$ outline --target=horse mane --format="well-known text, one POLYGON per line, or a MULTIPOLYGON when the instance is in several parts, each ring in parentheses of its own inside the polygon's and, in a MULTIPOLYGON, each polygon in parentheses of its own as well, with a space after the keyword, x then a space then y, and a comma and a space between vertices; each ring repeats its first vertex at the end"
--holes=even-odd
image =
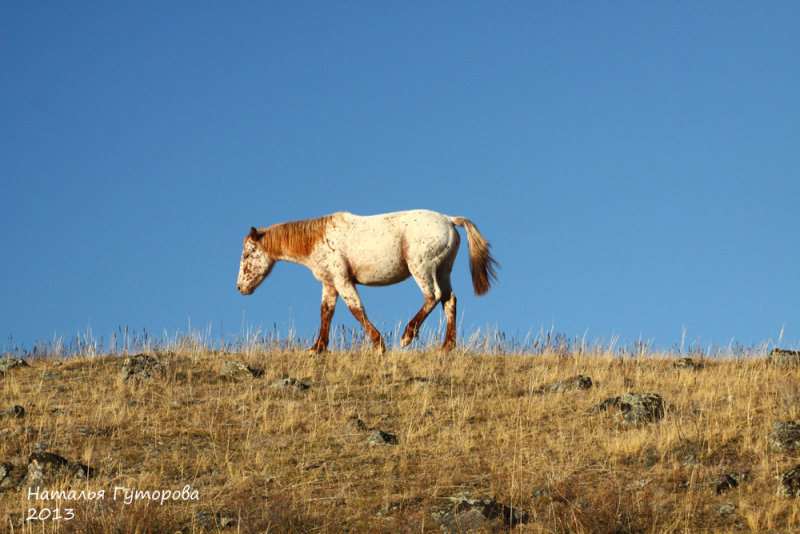
POLYGON ((263 249, 271 256, 307 257, 316 245, 325 235, 327 226, 332 216, 327 215, 318 218, 277 224, 265 229, 260 229, 259 233, 263 233, 258 242, 263 249))

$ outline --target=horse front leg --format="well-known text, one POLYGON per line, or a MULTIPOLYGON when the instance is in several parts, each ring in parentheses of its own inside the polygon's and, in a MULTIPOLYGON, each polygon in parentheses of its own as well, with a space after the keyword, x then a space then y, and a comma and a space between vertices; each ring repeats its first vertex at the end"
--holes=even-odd
POLYGON ((322 293, 321 316, 321 323, 318 338, 309 351, 312 355, 324 352, 327 348, 329 341, 329 334, 331 322, 334 313, 335 307, 338 297, 338 293, 333 285, 323 284, 322 293))
POLYGON ((337 287, 339 293, 353 315, 365 329, 366 332, 379 352, 385 352, 385 343, 380 333, 368 319, 359 295, 354 285, 349 281, 337 287))

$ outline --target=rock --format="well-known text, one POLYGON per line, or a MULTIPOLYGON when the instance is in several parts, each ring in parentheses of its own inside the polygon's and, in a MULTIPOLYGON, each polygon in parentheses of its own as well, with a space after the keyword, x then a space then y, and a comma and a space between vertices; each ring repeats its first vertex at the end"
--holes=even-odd
POLYGON ((151 380, 156 372, 160 372, 163 368, 163 364, 157 359, 144 353, 142 353, 126 358, 123 363, 119 375, 125 380, 151 380))
POLYGON ((368 438, 368 443, 371 445, 398 445, 398 440, 397 436, 380 430, 376 430, 370 434, 368 438))
POLYGON ((781 481, 777 491, 777 495, 783 497, 797 497, 800 493, 800 464, 798 466, 787 472, 781 475, 781 481))
POLYGON ((735 517, 735 513, 738 507, 735 502, 728 502, 715 507, 714 512, 717 516, 727 519, 732 519, 735 517))
POLYGON ((800 365, 800 351, 787 350, 775 348, 768 354, 767 361, 772 364, 779 366, 795 366, 800 365))
POLYGON ((241 361, 236 361, 228 360, 222 362, 220 372, 222 376, 234 379, 241 378, 256 378, 261 377, 265 371, 251 368, 241 361))
POLYGON ((366 431, 368 430, 364 422, 357 416, 353 416, 348 419, 345 429, 348 433, 356 433, 366 431))
POLYGON ((285 378, 278 379, 271 382, 270 385, 273 388, 293 388, 299 390, 308 390, 311 386, 307 384, 297 380, 291 377, 283 377, 285 378))
POLYGON ((725 474, 714 481, 715 485, 715 492, 719 494, 739 486, 742 481, 746 480, 747 476, 747 473, 736 473, 734 474, 725 474))
POLYGON ((596 414, 606 411, 610 408, 616 407, 619 397, 615 397, 613 398, 608 398, 592 406, 589 411, 596 414))
POLYGON ((18 367, 26 367, 30 365, 21 358, 8 356, 0 359, 0 371, 7 371, 13 368, 18 367))
POLYGON ((40 374, 40 378, 43 380, 51 380, 55 378, 55 376, 53 373, 48 371, 45 371, 40 374))
POLYGON ((618 397, 617 406, 619 410, 617 417, 622 419, 623 422, 631 424, 645 423, 658 421, 664 417, 665 409, 664 401, 660 395, 653 393, 626 393, 618 397))
POLYGON ((702 369, 703 365, 695 362, 689 357, 685 357, 677 360, 670 366, 670 370, 693 370, 691 371, 702 369))
POLYGON ((25 411, 23 407, 18 405, 16 405, 9 409, 0 411, 0 420, 8 418, 9 419, 19 419, 24 417, 25 411))
POLYGON ((453 507, 434 514, 441 532, 448 533, 475 532, 496 531, 504 528, 513 528, 520 524, 529 522, 529 514, 519 509, 509 507, 492 499, 471 499, 460 495, 450 499, 455 503, 453 507))
POLYGON ((406 382, 409 384, 416 384, 418 389, 425 389, 433 382, 429 379, 424 377, 417 376, 407 378, 406 382))
POLYGON ((28 469, 25 482, 28 487, 45 486, 63 477, 72 477, 78 479, 90 478, 93 474, 93 469, 83 464, 69 460, 56 454, 48 452, 37 452, 31 454, 29 458, 28 469))
POLYGON ((592 380, 590 377, 582 375, 576 375, 576 376, 563 380, 559 380, 555 382, 549 387, 549 391, 554 392, 565 392, 577 390, 583 390, 591 388, 593 384, 592 380))
POLYGON ((684 467, 693 468, 701 467, 698 458, 702 449, 695 443, 685 439, 681 439, 679 443, 672 451, 675 458, 679 460, 684 467))
POLYGON ((594 413, 599 413, 614 408, 616 409, 614 416, 618 421, 628 424, 635 424, 656 422, 664 417, 665 409, 665 403, 660 395, 653 393, 626 393, 618 397, 606 399, 592 407, 590 411, 594 413))
POLYGON ((789 421, 777 421, 773 423, 771 432, 768 437, 768 442, 772 450, 782 452, 792 451, 800 449, 800 423, 794 419, 789 421))
POLYGON ((207 529, 224 528, 236 526, 237 520, 237 514, 228 510, 222 510, 216 513, 209 511, 198 512, 194 515, 194 519, 207 529))
POLYGON ((532 499, 547 498, 551 498, 554 492, 553 488, 545 487, 538 488, 532 489, 531 496, 532 499))
POLYGON ((25 470, 9 462, 2 462, 0 465, 0 493, 10 490, 19 488, 25 476, 25 470))

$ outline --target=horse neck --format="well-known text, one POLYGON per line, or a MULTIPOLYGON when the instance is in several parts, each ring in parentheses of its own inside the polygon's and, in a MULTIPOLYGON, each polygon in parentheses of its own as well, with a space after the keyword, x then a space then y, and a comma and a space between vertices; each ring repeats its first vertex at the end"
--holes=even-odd
POLYGON ((324 238, 329 216, 314 219, 285 223, 269 227, 262 238, 261 243, 269 256, 277 260, 286 261, 307 265, 311 253, 317 242, 324 238))

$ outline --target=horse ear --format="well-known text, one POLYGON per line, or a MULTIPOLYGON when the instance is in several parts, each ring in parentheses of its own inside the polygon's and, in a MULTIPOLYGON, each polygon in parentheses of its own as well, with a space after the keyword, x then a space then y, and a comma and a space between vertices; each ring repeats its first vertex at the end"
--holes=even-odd
POLYGON ((255 227, 251 227, 249 237, 255 241, 258 241, 259 237, 259 235, 258 231, 255 227))

